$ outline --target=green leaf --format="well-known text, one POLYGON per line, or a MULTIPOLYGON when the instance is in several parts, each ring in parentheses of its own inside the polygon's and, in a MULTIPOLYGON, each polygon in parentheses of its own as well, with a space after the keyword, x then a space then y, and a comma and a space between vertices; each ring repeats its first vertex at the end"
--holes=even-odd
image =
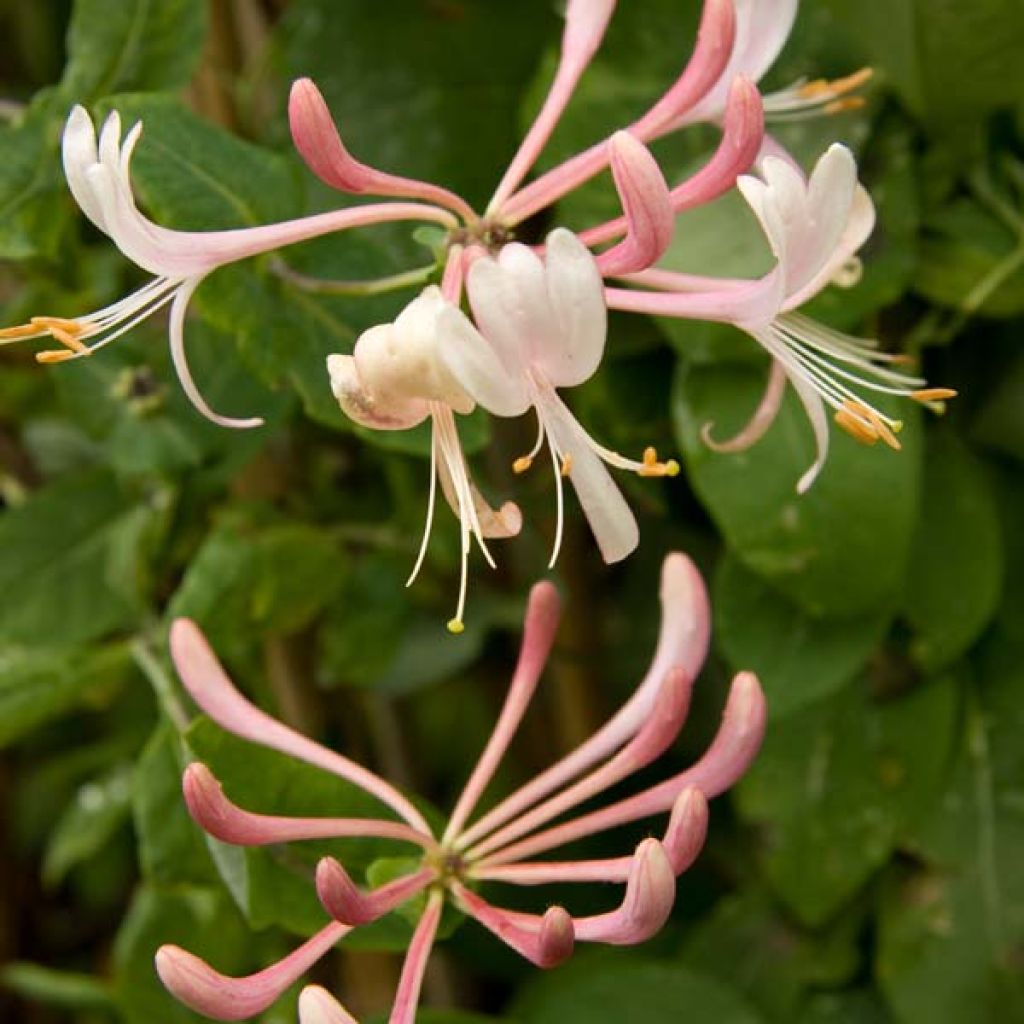
POLYGON ((859 679, 841 693, 771 726, 759 758, 737 792, 742 815, 764 826, 768 842, 765 865, 770 884, 797 916, 809 926, 818 926, 834 915, 890 856, 902 832, 939 791, 944 782, 958 711, 958 690, 950 678, 921 685, 903 697, 875 704, 859 679))
POLYGON ((234 521, 212 532, 193 558, 167 612, 171 618, 185 616, 198 620, 217 647, 219 638, 235 645, 258 632, 295 633, 305 627, 338 591, 342 583, 346 565, 341 548, 325 531, 299 524, 286 524, 255 529, 234 521))
POLYGON ((970 687, 960 749, 952 780, 914 834, 914 848, 923 863, 894 868, 880 897, 880 939, 876 972, 901 1023, 956 1024, 962 1021, 1024 1021, 1024 990, 1018 961, 1024 938, 1024 879, 1019 868, 1024 859, 1024 815, 1020 800, 1020 782, 1024 768, 1024 754, 1020 739, 1024 723, 1024 674, 1020 641, 1003 636, 992 642, 986 650, 979 681, 970 687))
POLYGON ((1019 55, 1024 44, 1024 28, 1016 0, 991 0, 978 4, 964 4, 954 0, 898 0, 882 5, 864 4, 851 0, 839 0, 834 4, 840 16, 861 38, 872 62, 899 93, 906 104, 946 133, 945 139, 961 147, 971 140, 971 129, 992 111, 1024 103, 1024 89, 1018 73, 1019 55))
POLYGON ((186 84, 198 62, 206 34, 207 6, 202 0, 120 0, 114 6, 101 0, 76 0, 67 39, 68 61, 60 86, 62 94, 78 102, 120 91, 172 89, 186 84))
POLYGON ((29 649, 10 647, 0 649, 0 747, 6 746, 41 725, 85 704, 104 701, 120 686, 130 666, 129 653, 123 645, 93 649, 29 649))
POLYGON ((729 366, 691 368, 680 363, 673 400, 677 438, 685 454, 685 467, 694 489, 720 529, 729 548, 741 562, 813 616, 858 616, 893 607, 903 586, 915 526, 921 458, 917 412, 910 402, 897 409, 907 424, 900 437, 904 449, 897 453, 881 446, 867 449, 833 426, 828 462, 808 494, 799 496, 794 485, 813 460, 812 432, 800 405, 790 392, 773 426, 759 443, 741 454, 717 454, 700 439, 701 425, 712 421, 715 437, 731 437, 747 420, 760 399, 765 377, 745 368, 729 366))
POLYGON ((622 956, 599 954, 579 956, 556 972, 536 976, 525 988, 513 1008, 513 1015, 518 1024, 591 1024, 598 1021, 614 1021, 618 1024, 679 1024, 682 1014, 688 1019, 726 1024, 757 1024, 762 1018, 745 1004, 742 998, 721 982, 676 964, 625 960, 622 956))
POLYGON ((891 620, 891 614, 876 612, 853 618, 814 618, 742 566, 737 558, 726 555, 714 576, 715 639, 720 648, 735 670, 751 670, 759 674, 774 722, 841 689, 863 668, 891 620))
POLYGON ((132 802, 133 819, 138 842, 138 853, 141 870, 148 881, 167 885, 185 882, 212 882, 216 876, 201 830, 188 815, 182 795, 181 782, 184 758, 178 737, 169 725, 163 724, 156 729, 139 757, 135 768, 132 802))
POLYGON ((90 780, 79 788, 72 801, 59 818, 47 845, 42 870, 44 882, 51 887, 60 883, 71 869, 100 851, 128 818, 130 806, 132 765, 122 762, 100 777, 90 780))
POLYGON ((1003 557, 1001 527, 995 496, 984 466, 951 430, 942 428, 929 432, 925 457, 923 492, 927 497, 915 535, 907 585, 905 613, 915 634, 910 651, 923 668, 933 670, 951 662, 971 646, 994 615, 1001 594, 1003 557))
POLYGON ((0 550, 6 552, 0 566, 0 640, 28 644, 51 644, 58 628, 61 645, 72 645, 96 638, 128 624, 132 618, 128 603, 108 578, 114 540, 131 507, 108 473, 96 471, 64 479, 33 494, 24 504, 4 512, 0 520, 0 550))
POLYGON ((703 971, 740 991, 774 1020, 793 1020, 811 990, 840 986, 855 974, 859 966, 858 934, 863 924, 863 913, 854 913, 843 918, 832 927, 809 932, 798 929, 762 891, 749 887, 720 901, 709 915, 689 930, 681 954, 688 967, 703 971))
POLYGON ((14 962, 0 968, 0 985, 32 1002, 82 1011, 114 1011, 114 1003, 107 983, 93 976, 49 968, 38 964, 14 962))

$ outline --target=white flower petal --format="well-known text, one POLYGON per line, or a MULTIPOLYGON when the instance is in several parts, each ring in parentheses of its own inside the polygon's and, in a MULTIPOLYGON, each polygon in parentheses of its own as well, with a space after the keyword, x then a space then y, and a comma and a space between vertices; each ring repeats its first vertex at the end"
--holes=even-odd
POLYGON ((590 378, 599 366, 603 354, 607 330, 607 312, 604 300, 603 282, 594 257, 583 243, 571 232, 565 229, 557 229, 548 236, 545 268, 547 292, 557 331, 557 341, 536 360, 550 382, 557 387, 575 386, 590 378))
POLYGON ((76 104, 68 117, 62 137, 62 157, 65 174, 70 190, 76 202, 91 222, 103 232, 108 233, 100 202, 94 194, 87 177, 87 169, 98 162, 97 139, 92 119, 84 107, 76 104))
POLYGON ((605 562, 610 564, 624 559, 638 546, 639 533, 635 517, 604 463, 593 450, 584 429, 554 394, 541 392, 537 399, 537 408, 546 429, 562 457, 568 459, 569 477, 605 562))
POLYGON ((404 430, 416 426, 430 415, 428 402, 420 400, 382 402, 366 388, 353 356, 333 354, 327 357, 327 365, 332 391, 345 415, 362 426, 377 430, 404 430))
POLYGON ((465 315, 455 307, 450 305, 441 311, 438 318, 439 356, 450 373, 459 384, 476 402, 495 415, 508 417, 521 415, 530 407, 530 399, 525 378, 519 370, 511 372, 499 357, 490 335, 483 337, 465 315))

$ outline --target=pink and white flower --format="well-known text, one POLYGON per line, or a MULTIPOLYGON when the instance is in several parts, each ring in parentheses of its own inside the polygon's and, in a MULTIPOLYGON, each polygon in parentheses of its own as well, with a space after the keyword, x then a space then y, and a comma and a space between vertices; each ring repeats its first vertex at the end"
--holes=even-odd
MULTIPOLYGON (((383 779, 275 721, 246 700, 231 683, 195 625, 180 619, 171 630, 171 650, 181 679, 197 704, 220 726, 248 740, 288 754, 352 782, 382 802, 393 816, 379 819, 298 818, 252 813, 234 804, 205 765, 194 763, 185 770, 183 788, 189 813, 216 840, 246 847, 357 835, 393 840, 411 849, 420 862, 406 874, 372 890, 361 889, 335 858, 323 857, 316 871, 317 893, 330 919, 320 931, 281 961, 250 977, 229 978, 178 946, 161 946, 155 964, 166 988, 192 1009, 219 1020, 241 1020, 262 1012, 346 934, 422 894, 427 894, 407 955, 390 1020, 394 1024, 411 1024, 444 902, 450 902, 537 966, 552 967, 569 956, 578 941, 628 945, 645 941, 661 928, 673 907, 676 877, 692 864, 702 847, 708 823, 707 800, 729 788, 747 769, 759 749, 765 727, 765 701, 755 676, 743 672, 732 682, 719 732, 706 753, 691 767, 641 791, 581 815, 575 809, 651 764, 669 748, 686 719, 691 689, 707 651, 709 624, 707 597, 700 576, 686 557, 673 553, 665 562, 662 579, 662 627, 654 659, 630 701, 591 738, 473 822, 475 811, 527 711, 554 640, 559 616, 558 592, 548 583, 537 584, 530 593, 519 660, 499 719, 441 835, 436 834, 417 808, 383 779), (598 882, 624 886, 620 905, 604 913, 579 916, 555 904, 541 914, 510 910, 480 894, 481 886, 598 882), (569 842, 630 822, 665 813, 669 816, 661 837, 646 839, 627 855, 597 860, 541 860, 536 858, 569 842)), ((300 996, 300 1020, 305 1024, 352 1024, 353 1018, 324 990, 311 985, 300 996)))
POLYGON ((870 197, 858 182, 856 163, 850 151, 837 143, 822 155, 808 179, 788 160, 771 156, 762 160, 761 177, 742 176, 737 185, 759 221, 777 262, 773 270, 760 280, 748 281, 696 277, 653 269, 627 276, 628 281, 656 291, 606 289, 610 308, 731 323, 753 336, 774 359, 766 395, 747 427, 727 443, 716 444, 705 427, 705 441, 720 450, 737 451, 754 444, 768 430, 782 402, 784 381, 790 380, 812 424, 817 451, 815 460, 796 485, 801 494, 809 488, 825 464, 830 439, 825 407, 832 407, 837 424, 856 438, 872 445, 880 440, 896 449, 902 423, 876 407, 860 393, 866 391, 905 397, 935 407, 956 393, 948 389, 928 388, 924 380, 892 369, 903 358, 880 351, 876 342, 851 337, 820 324, 797 311, 830 283, 849 285, 859 278, 857 254, 874 227, 875 213, 870 197))
POLYGON ((185 357, 184 324, 187 303, 202 280, 217 268, 248 257, 319 236, 386 221, 423 221, 449 227, 456 222, 452 214, 436 206, 410 203, 374 204, 252 228, 203 232, 170 230, 153 223, 137 209, 130 177, 131 158, 142 133, 142 122, 136 123, 122 140, 120 118, 116 110, 107 117, 98 139, 93 122, 84 107, 77 106, 71 111, 63 135, 63 162, 70 191, 89 220, 115 243, 125 256, 154 276, 147 284, 113 304, 77 318, 35 317, 26 325, 0 330, 0 344, 47 336, 61 342, 61 349, 39 352, 37 359, 49 363, 90 356, 169 304, 169 342, 174 368, 190 401, 206 417, 225 427, 253 427, 263 423, 260 418, 234 419, 212 412, 194 383, 185 357))

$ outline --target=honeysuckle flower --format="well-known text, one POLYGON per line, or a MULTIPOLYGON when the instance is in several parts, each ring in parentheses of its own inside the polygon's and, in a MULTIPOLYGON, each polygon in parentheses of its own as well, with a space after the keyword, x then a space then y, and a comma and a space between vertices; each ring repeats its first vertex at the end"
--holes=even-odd
POLYGON ((630 280, 663 293, 606 289, 607 301, 612 308, 728 322, 751 334, 773 358, 773 367, 764 399, 746 428, 730 441, 716 445, 710 438, 710 424, 704 430, 705 441, 721 450, 736 451, 755 443, 771 425, 782 400, 784 379, 790 380, 806 411, 815 436, 817 457, 798 482, 798 491, 805 493, 819 473, 827 456, 829 436, 825 407, 832 406, 836 423, 861 442, 873 444, 880 440, 898 450, 901 422, 872 405, 860 392, 864 390, 905 397, 939 410, 942 401, 956 394, 949 389, 927 387, 925 380, 891 369, 904 358, 879 351, 876 342, 851 337, 809 319, 796 311, 830 283, 851 284, 860 276, 856 254, 874 227, 875 213, 870 197, 857 180, 856 162, 847 148, 837 144, 828 149, 807 179, 789 160, 766 156, 761 167, 762 177, 742 176, 737 185, 758 219, 777 261, 774 270, 757 281, 718 280, 652 270, 629 276, 630 280))
POLYGON ((447 210, 424 204, 402 203, 368 205, 253 228, 202 232, 169 230, 150 221, 137 209, 130 180, 131 159, 142 132, 142 122, 136 123, 122 139, 120 115, 115 111, 108 116, 97 139, 94 124, 84 107, 74 107, 63 132, 63 163, 69 187, 81 210, 96 227, 110 237, 123 254, 154 277, 142 287, 119 301, 78 318, 36 316, 26 325, 0 330, 0 344, 49 335, 64 347, 37 353, 40 362, 54 363, 91 355, 169 304, 169 343, 174 368, 190 401, 206 417, 226 427, 252 427, 263 423, 259 418, 233 419, 211 411, 194 383, 185 357, 184 322, 188 302, 201 281, 216 268, 248 257, 322 235, 376 223, 407 220, 432 222, 449 228, 456 220, 447 210))
MULTIPOLYGON (((757 83, 775 63, 789 37, 798 12, 799 0, 734 0, 736 21, 734 43, 729 61, 715 85, 675 123, 675 128, 701 121, 720 121, 724 113, 729 89, 735 78, 742 75, 757 83)), ((769 118, 779 121, 822 114, 831 114, 860 107, 864 99, 851 94, 871 77, 872 71, 866 68, 837 80, 800 80, 787 87, 764 96, 764 109, 769 118)))
MULTIPOLYGON (((439 356, 438 337, 446 316, 464 317, 437 286, 428 287, 406 307, 393 323, 374 326, 359 336, 351 356, 333 353, 327 361, 332 390, 343 411, 354 421, 375 430, 406 430, 430 418, 432 426, 430 484, 426 519, 420 550, 407 584, 413 583, 424 560, 432 527, 437 481, 461 525, 461 577, 456 613, 447 626, 452 632, 462 632, 467 588, 470 540, 473 536, 489 565, 495 565, 483 538, 506 538, 516 535, 521 527, 521 511, 509 501, 494 511, 471 482, 460 444, 454 413, 469 414, 476 404, 458 383, 439 356)), ((457 287, 453 282, 461 277, 461 249, 456 247, 448 264, 453 270, 443 286, 447 291, 457 287)))
POLYGON ((621 560, 633 550, 638 540, 637 522, 603 463, 646 476, 673 475, 679 471, 676 462, 661 463, 651 448, 640 462, 624 458, 594 442, 558 396, 555 388, 579 386, 594 374, 603 356, 607 324, 601 274, 591 252, 569 230, 557 229, 548 236, 544 260, 526 246, 514 242, 503 247, 496 258, 481 255, 468 270, 467 289, 476 324, 449 310, 441 314, 440 354, 452 375, 481 406, 497 416, 518 416, 533 407, 540 427, 533 451, 516 462, 517 472, 527 469, 546 439, 551 456, 558 499, 558 523, 551 563, 557 558, 563 523, 562 477, 569 477, 606 562, 621 560))
MULTIPOLYGON (((392 1024, 411 1024, 443 905, 450 902, 537 966, 552 967, 570 955, 577 941, 633 945, 650 937, 664 924, 674 902, 676 877, 692 864, 702 847, 708 823, 707 800, 729 788, 746 770, 759 749, 765 725, 765 705, 757 678, 741 672, 731 685, 720 730, 706 753, 691 767, 637 793, 579 816, 576 809, 651 764, 670 746, 686 719, 691 689, 708 648, 709 614, 706 592, 697 570, 686 557, 676 553, 666 558, 661 585, 662 623, 657 648, 647 673, 628 702, 591 738, 473 822, 474 814, 527 711, 555 637, 559 615, 558 594, 550 583, 536 584, 529 597, 520 656, 498 721, 442 832, 436 833, 413 804, 379 777, 270 718, 237 692, 194 623, 178 619, 171 631, 171 651, 183 683, 199 707, 224 729, 345 778, 381 801, 394 816, 377 819, 299 818, 253 813, 235 805, 206 766, 194 762, 184 771, 183 790, 190 815, 218 841, 245 846, 359 836, 392 840, 408 847, 419 860, 406 874, 374 889, 363 890, 334 857, 323 857, 316 870, 316 893, 330 918, 320 931, 275 965, 248 977, 229 978, 178 946, 160 947, 155 965, 167 989, 194 1010, 219 1020, 241 1020, 262 1012, 346 934, 425 894, 390 1018, 392 1024), (481 894, 482 886, 539 884, 601 882, 625 886, 620 904, 608 912, 578 917, 558 904, 538 914, 509 910, 481 894), (668 813, 662 837, 644 839, 630 855, 591 860, 541 860, 536 856, 617 825, 668 813)), ((309 985, 300 996, 301 1024, 352 1024, 353 1017, 322 988, 309 985)))

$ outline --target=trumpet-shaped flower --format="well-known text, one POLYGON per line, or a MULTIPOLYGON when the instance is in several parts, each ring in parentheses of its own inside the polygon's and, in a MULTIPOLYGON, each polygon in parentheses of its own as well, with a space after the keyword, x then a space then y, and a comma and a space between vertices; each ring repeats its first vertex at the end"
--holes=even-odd
POLYGON ((721 450, 738 451, 756 442, 770 426, 782 400, 784 380, 790 380, 808 415, 816 439, 817 457, 798 482, 799 492, 808 490, 827 459, 829 436, 825 406, 833 408, 836 423, 861 442, 872 444, 881 441, 898 450, 901 422, 876 407, 859 392, 864 390, 910 398, 936 409, 956 393, 948 389, 928 388, 924 380, 892 369, 903 358, 880 351, 876 342, 855 338, 817 323, 796 311, 831 282, 849 286, 858 279, 860 267, 856 254, 872 230, 876 215, 868 193, 858 184, 856 162, 847 148, 834 144, 819 160, 808 179, 787 160, 769 156, 763 160, 762 177, 742 176, 737 184, 764 231, 776 261, 775 269, 757 281, 717 280, 653 270, 629 276, 630 280, 662 293, 608 289, 605 293, 612 308, 729 322, 751 334, 773 358, 773 369, 764 398, 747 427, 728 442, 717 444, 710 439, 710 427, 704 428, 705 441, 721 450))
MULTIPOLYGON (((171 650, 182 681, 200 708, 224 729, 345 778, 380 800, 395 817, 376 819, 298 818, 252 813, 234 804, 207 767, 195 762, 184 771, 183 790, 190 815, 206 832, 224 843, 254 846, 336 837, 370 836, 405 844, 418 858, 418 865, 387 884, 365 890, 334 857, 323 857, 316 870, 316 891, 329 919, 321 930, 281 961, 249 977, 229 978, 180 947, 164 946, 156 954, 156 967, 167 989, 194 1010, 219 1020, 241 1020, 261 1013, 346 934, 424 893, 426 897, 409 947, 390 1019, 393 1024, 412 1024, 427 962, 446 900, 537 966, 551 967, 569 957, 578 941, 628 945, 644 941, 661 929, 675 901, 675 878, 691 865, 702 848, 708 821, 707 800, 729 788, 746 770, 759 749, 765 722, 764 699, 755 676, 742 672, 732 683, 719 733, 697 764, 637 793, 580 816, 575 809, 651 764, 668 749, 686 719, 691 689, 707 650, 709 619, 706 593, 699 575, 686 557, 673 553, 665 562, 662 580, 662 624, 657 649, 648 672, 627 704, 590 739, 472 823, 476 810, 527 711, 555 637, 559 614, 558 594, 548 582, 536 585, 530 594, 520 657, 495 727, 442 833, 435 833, 417 809, 383 779, 285 727, 254 707, 235 689, 194 624, 181 619, 172 627, 171 650), (538 914, 508 909, 481 894, 483 886, 602 882, 624 887, 619 906, 599 914, 574 915, 558 904, 538 914), (658 814, 669 814, 661 837, 644 839, 632 853, 605 859, 555 860, 536 858, 574 840, 658 814)), ((322 988, 309 986, 300 995, 301 1024, 352 1024, 354 1018, 322 988)))
POLYGON ((648 476, 677 474, 676 462, 661 463, 650 448, 642 461, 629 460, 599 445, 585 431, 559 397, 555 388, 577 386, 593 376, 602 358, 606 336, 607 317, 600 270, 589 250, 569 231, 558 228, 548 236, 544 260, 529 248, 515 243, 504 246, 496 258, 481 256, 468 271, 467 290, 477 326, 450 310, 441 314, 441 356, 455 379, 481 405, 497 416, 518 416, 533 407, 540 427, 534 451, 516 461, 517 472, 527 469, 546 439, 555 475, 558 500, 558 525, 552 561, 557 557, 563 521, 562 476, 570 478, 605 560, 612 563, 631 553, 638 540, 636 521, 603 463, 648 476))
POLYGON ((169 304, 169 338, 172 360, 180 382, 193 405, 206 417, 226 427, 251 427, 261 424, 260 418, 234 419, 215 414, 202 397, 191 376, 184 351, 184 319, 189 300, 203 278, 222 265, 314 237, 376 223, 407 220, 433 222, 449 228, 456 219, 440 207, 413 203, 378 204, 331 212, 260 227, 209 232, 175 231, 154 224, 138 210, 132 191, 130 169, 132 155, 142 133, 142 122, 136 123, 122 140, 120 117, 116 111, 108 116, 98 138, 92 121, 84 107, 74 107, 63 132, 63 163, 70 190, 84 213, 95 226, 110 237, 123 254, 154 277, 130 295, 96 311, 76 318, 34 317, 29 324, 0 331, 0 344, 49 335, 63 347, 38 353, 38 360, 50 363, 90 356, 169 304))
POLYGON ((374 430, 404 430, 431 418, 432 427, 430 485, 426 521, 419 553, 407 585, 415 580, 424 559, 432 525, 437 482, 460 522, 461 544, 461 579, 456 613, 449 623, 449 630, 461 633, 467 589, 470 538, 474 536, 488 564, 495 565, 483 538, 506 538, 516 535, 522 526, 519 508, 509 501, 495 512, 471 482, 459 441, 454 413, 470 413, 476 404, 454 378, 437 353, 440 322, 445 314, 462 316, 436 286, 430 286, 408 305, 393 323, 378 325, 361 334, 351 355, 332 354, 327 361, 332 389, 343 411, 354 421, 374 430))

